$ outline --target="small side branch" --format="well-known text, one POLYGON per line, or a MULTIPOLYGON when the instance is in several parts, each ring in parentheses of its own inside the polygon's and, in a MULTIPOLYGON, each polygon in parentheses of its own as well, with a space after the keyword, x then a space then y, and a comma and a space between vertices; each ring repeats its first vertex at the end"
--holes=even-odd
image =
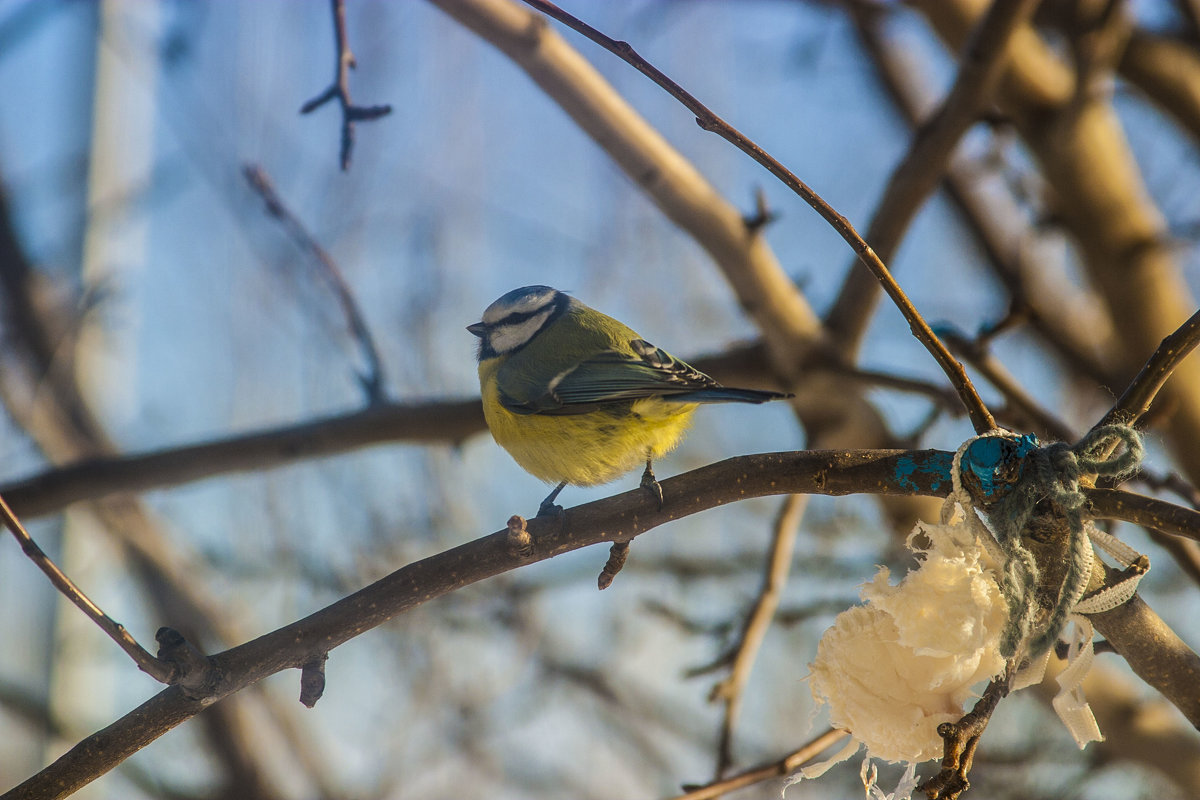
POLYGON ((338 100, 342 113, 342 139, 340 153, 341 170, 346 171, 350 164, 354 138, 354 123, 358 121, 370 121, 389 114, 392 110, 391 105, 357 106, 352 103, 349 91, 349 70, 357 67, 356 60, 349 46, 346 30, 344 0, 331 0, 334 21, 336 61, 334 82, 320 94, 305 103, 299 113, 307 114, 334 99, 338 100))
POLYGON ((1130 384, 1114 406, 1095 427, 1118 423, 1133 424, 1147 412, 1159 391, 1177 367, 1200 343, 1200 311, 1197 311, 1174 332, 1166 337, 1130 384))
POLYGON ((712 800, 741 789, 776 778, 788 776, 823 752, 849 735, 844 731, 836 729, 829 729, 798 749, 778 760, 753 767, 743 772, 700 786, 684 786, 684 793, 671 800, 712 800))
POLYGON ((718 756, 715 777, 719 780, 733 763, 733 733, 740 710, 744 691, 759 650, 776 612, 790 570, 796 537, 807 502, 807 495, 788 495, 780 509, 774 528, 771 547, 761 588, 756 601, 745 622, 729 674, 712 688, 709 701, 721 701, 725 707, 718 748, 718 756))
POLYGON ((925 792, 930 800, 955 800, 969 788, 968 776, 979 740, 999 702, 1008 694, 1010 682, 1007 674, 990 683, 976 706, 956 723, 943 723, 938 726, 938 732, 944 741, 944 754, 941 771, 920 786, 919 790, 925 792))
POLYGON ((110 617, 84 594, 35 542, 11 510, 6 501, 0 496, 0 517, 20 544, 24 553, 38 566, 56 588, 91 619, 132 658, 139 668, 162 683, 168 684, 173 682, 176 670, 144 649, 124 627, 110 617))
POLYGON ((384 380, 381 359, 357 302, 335 261, 283 202, 276 191, 270 177, 260 165, 248 164, 243 167, 243 173, 251 187, 265 202, 268 213, 282 224, 297 246, 310 257, 334 292, 352 337, 357 343, 367 364, 367 374, 359 377, 372 405, 382 401, 384 380))

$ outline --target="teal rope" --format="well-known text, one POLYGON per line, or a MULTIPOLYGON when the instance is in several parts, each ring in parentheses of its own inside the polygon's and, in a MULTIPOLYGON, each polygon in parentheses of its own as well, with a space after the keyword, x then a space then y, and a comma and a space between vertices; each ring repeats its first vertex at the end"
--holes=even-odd
POLYGON ((1120 478, 1130 475, 1142 460, 1144 448, 1139 434, 1127 425, 1107 425, 1095 429, 1073 446, 1058 442, 1029 450, 1021 477, 1012 490, 988 508, 988 521, 1007 558, 1002 570, 1001 588, 1009 607, 1009 622, 1002 636, 1000 650, 1005 658, 1013 657, 1021 643, 1029 639, 1036 610, 1036 592, 1039 570, 1032 554, 1023 544, 1022 535, 1038 502, 1046 498, 1057 507, 1065 517, 1070 535, 1067 570, 1055 604, 1043 629, 1029 641, 1028 654, 1032 659, 1045 652, 1056 640, 1073 608, 1082 596, 1089 580, 1092 551, 1081 511, 1087 499, 1079 485, 1080 476, 1090 474, 1120 478), (1105 457, 1103 453, 1115 447, 1113 455, 1105 457))

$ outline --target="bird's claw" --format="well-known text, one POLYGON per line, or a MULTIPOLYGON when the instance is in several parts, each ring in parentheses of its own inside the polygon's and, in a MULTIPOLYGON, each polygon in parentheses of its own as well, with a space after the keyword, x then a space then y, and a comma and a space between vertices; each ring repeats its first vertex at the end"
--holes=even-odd
POLYGON ((640 487, 648 491, 655 500, 659 511, 663 509, 664 501, 662 487, 656 479, 648 462, 640 482, 640 487))
POLYGON ((565 513, 563 507, 547 499, 540 504, 535 518, 542 518, 551 516, 561 518, 565 513))
POLYGON ((559 483, 556 487, 541 503, 536 517, 540 518, 548 516, 554 516, 561 519, 564 513, 563 507, 554 503, 559 494, 566 485, 565 481, 559 483))

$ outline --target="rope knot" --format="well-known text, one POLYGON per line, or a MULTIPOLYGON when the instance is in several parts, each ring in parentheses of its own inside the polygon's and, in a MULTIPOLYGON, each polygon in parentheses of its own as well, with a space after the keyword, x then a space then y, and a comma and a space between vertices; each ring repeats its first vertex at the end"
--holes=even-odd
POLYGON ((953 469, 954 497, 971 517, 976 507, 983 508, 999 551, 997 560, 1001 563, 1001 587, 1010 609, 1008 626, 1002 638, 1001 651, 1006 658, 1014 657, 1024 643, 1027 657, 1035 658, 1045 652, 1057 639, 1089 582, 1094 554, 1081 511, 1087 499, 1080 485, 1094 476, 1124 477, 1135 471, 1145 452, 1139 434, 1127 425, 1106 425, 1094 429, 1073 446, 1059 441, 1042 446, 1035 435, 995 430, 967 441, 956 454, 953 469), (1043 572, 1025 540, 1035 514, 1063 519, 1068 533, 1065 573, 1043 624, 1033 631, 1038 609, 1037 598, 1043 572))

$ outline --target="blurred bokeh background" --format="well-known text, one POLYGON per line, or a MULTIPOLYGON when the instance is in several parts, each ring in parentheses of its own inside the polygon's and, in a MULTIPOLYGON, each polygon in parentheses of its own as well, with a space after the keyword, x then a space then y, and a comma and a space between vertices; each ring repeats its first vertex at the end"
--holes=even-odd
MULTIPOLYGON (((0 223, 7 243, 0 257, 0 491, 86 458, 175 448, 363 410, 366 362, 325 273, 244 177, 248 165, 268 175, 280 200, 337 265, 379 350, 386 402, 458 402, 478 395, 471 324, 498 295, 522 284, 549 283, 626 322, 655 344, 765 386, 780 385, 754 345, 762 335, 710 255, 508 58, 429 1, 348 0, 346 15, 355 103, 392 105, 391 115, 358 125, 350 170, 339 169, 340 118, 335 102, 302 117, 298 108, 329 85, 335 66, 333 18, 325 1, 9 0, 0 1, 0 223)), ((594 584, 606 552, 596 547, 512 572, 432 602, 332 652, 325 698, 311 711, 296 702, 298 675, 281 673, 184 724, 78 794, 88 798, 665 798, 713 778, 725 706, 709 701, 761 586, 782 497, 742 502, 670 524, 636 541, 627 568, 604 594, 594 584)), ((546 491, 482 433, 439 435, 417 442, 380 439, 333 455, 202 471, 200 479, 26 514, 32 535, 96 601, 144 643, 169 624, 215 653, 302 617, 405 564, 500 529, 511 513, 532 514, 546 491)), ((987 354, 1025 398, 980 378, 982 395, 1015 428, 1083 433, 1100 417, 1151 350, 1126 327, 1148 318, 1146 342, 1183 320, 1118 303, 1081 240, 1087 227, 1029 112, 995 102, 963 139, 953 158, 955 183, 922 205, 890 264, 923 315, 987 354)), ((627 0, 567 3, 567 8, 642 54, 789 167, 863 232, 914 133, 896 91, 924 115, 953 84, 961 49, 936 9, 862 0, 627 0)), ((1153 223, 1181 305, 1200 277, 1200 129, 1132 63, 1133 43, 1179 47, 1161 85, 1200 96, 1197 7, 1186 0, 1100 3, 1046 1, 1037 22, 1043 46, 1076 81, 1074 103, 1101 102, 1130 159, 1127 186, 1153 223)), ((14 785, 160 688, 55 592, 9 538, 0 552, 0 790, 14 785)), ((819 635, 880 564, 908 567, 896 522, 914 514, 864 497, 816 498, 805 506, 778 611, 741 698, 727 773, 780 758, 825 728, 804 678, 819 635)), ((1200 793, 1200 737, 1170 708, 1155 730, 1163 763, 1122 726, 1081 754, 1034 690, 1006 700, 983 741, 972 778, 977 797, 1184 798, 1200 793)), ((854 265, 853 253, 817 214, 634 70, 580 37, 552 26, 734 206, 752 216, 760 189, 775 219, 760 233, 817 318, 831 309, 854 265)), ((885 301, 851 360, 861 375, 827 369, 821 386, 853 386, 883 424, 858 446, 957 447, 971 427, 936 395, 945 378, 885 301)), ((703 409, 688 440, 656 469, 661 478, 737 454, 852 442, 781 404, 703 409)), ((1155 562, 1142 595, 1187 641, 1200 641, 1194 553, 1164 551, 1139 528, 1116 529, 1155 562)), ((1178 454, 1196 447, 1167 417, 1187 413, 1187 401, 1171 401, 1150 434, 1150 468, 1182 503, 1197 478, 1178 454)), ((1112 655, 1097 666, 1095 704, 1134 714, 1160 701, 1112 655)), ((788 797, 858 796, 857 758, 788 797)), ((636 474, 610 487, 565 490, 567 507, 634 487, 636 474)), ((730 796, 778 797, 779 778, 730 796)))

